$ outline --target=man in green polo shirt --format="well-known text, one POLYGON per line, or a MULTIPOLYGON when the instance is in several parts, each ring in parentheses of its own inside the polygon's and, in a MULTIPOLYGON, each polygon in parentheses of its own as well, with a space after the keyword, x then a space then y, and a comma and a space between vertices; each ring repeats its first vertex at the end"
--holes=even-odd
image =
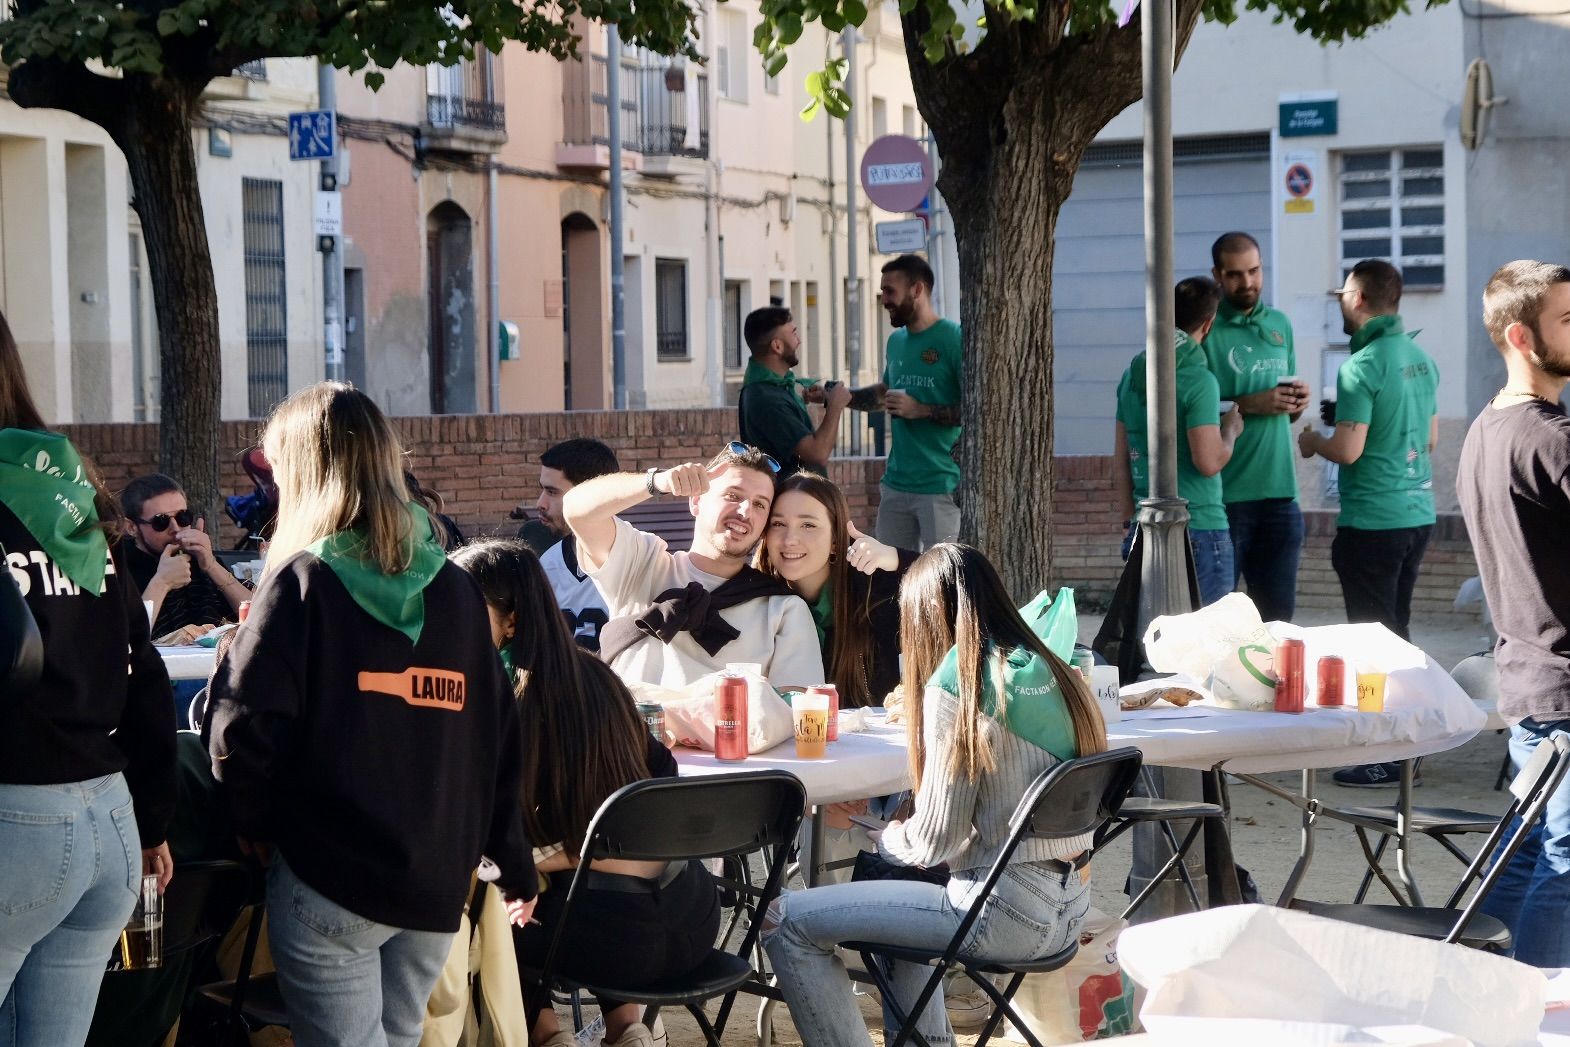
MULTIPOLYGON (((1353 356, 1338 369, 1334 435, 1326 438, 1310 424, 1299 436, 1299 449, 1305 458, 1317 454, 1338 465, 1341 508, 1331 552, 1332 565, 1340 580, 1348 622, 1379 622, 1404 639, 1408 637, 1411 597, 1435 519, 1430 456, 1437 443, 1437 364, 1406 334, 1398 311, 1403 284, 1399 270, 1384 260, 1365 260, 1355 265, 1337 293, 1353 356)), ((1389 787, 1400 783, 1400 768, 1392 762, 1342 768, 1333 773, 1335 783, 1353 787, 1389 787)))
MULTIPOLYGON (((1188 502, 1188 530, 1202 605, 1210 605, 1234 590, 1235 576, 1233 551, 1223 499, 1220 472, 1230 458, 1244 421, 1234 406, 1222 415, 1217 381, 1208 368, 1201 343, 1213 324, 1221 294, 1218 284, 1203 276, 1181 280, 1175 288, 1177 429, 1183 436, 1177 443, 1177 494, 1188 502)), ((1148 497, 1150 465, 1147 416, 1146 353, 1139 353, 1124 373, 1117 388, 1115 478, 1123 520, 1129 521, 1123 548, 1124 559, 1129 555, 1135 527, 1132 521, 1137 501, 1148 497)))
POLYGON ((1294 614, 1297 573, 1304 532, 1298 500, 1290 429, 1308 402, 1309 386, 1298 378, 1292 327, 1284 314, 1261 303, 1262 265, 1258 242, 1246 232, 1230 232, 1217 239, 1212 247, 1213 275, 1224 293, 1215 324, 1203 343, 1209 366, 1217 380, 1221 399, 1235 401, 1245 422, 1231 459, 1222 472, 1223 495, 1233 544, 1236 571, 1247 584, 1247 591, 1265 621, 1290 620, 1294 614))
POLYGON ((958 537, 959 511, 954 495, 961 474, 952 454, 960 434, 962 363, 961 327, 955 322, 939 317, 931 300, 935 279, 929 264, 917 255, 902 255, 883 265, 879 299, 895 329, 888 339, 882 376, 877 384, 854 391, 850 406, 860 410, 887 410, 890 416, 890 447, 881 486, 876 535, 879 541, 902 549, 921 550, 958 537))
POLYGON ((1384 260, 1363 260, 1353 267, 1338 295, 1352 355, 1338 370, 1334 435, 1326 437, 1308 425, 1298 437, 1303 457, 1321 456, 1341 466, 1338 529, 1332 547, 1332 564, 1340 580, 1349 622, 1379 622, 1403 638, 1408 638, 1411 598, 1424 553, 1436 519, 1432 486, 1431 453, 1437 443, 1437 364, 1406 334, 1398 311, 1403 282, 1398 269, 1384 260))
POLYGON ((839 383, 811 383, 808 396, 825 407, 822 421, 814 428, 797 386, 803 382, 790 370, 799 364, 800 337, 790 310, 772 305, 752 311, 745 320, 743 334, 751 352, 738 402, 738 421, 742 441, 763 451, 779 462, 781 479, 806 468, 825 473, 836 441, 840 419, 851 392, 839 383))

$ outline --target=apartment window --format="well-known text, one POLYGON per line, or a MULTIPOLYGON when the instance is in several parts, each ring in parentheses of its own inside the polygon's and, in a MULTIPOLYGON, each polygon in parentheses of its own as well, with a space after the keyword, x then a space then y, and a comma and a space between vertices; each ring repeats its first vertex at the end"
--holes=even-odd
POLYGON ((747 98, 747 78, 750 43, 745 14, 736 10, 722 10, 720 14, 720 22, 716 52, 716 62, 720 96, 734 101, 745 102, 747 98))
POLYGON ((747 357, 743 342, 744 328, 744 304, 743 283, 739 281, 726 281, 724 287, 723 314, 723 328, 725 365, 728 370, 741 370, 747 357))
POLYGON ((282 182, 277 180, 243 179, 242 198, 249 415, 263 417, 287 394, 287 306, 282 182))
POLYGON ((658 360, 685 360, 690 358, 688 330, 687 281, 687 264, 684 260, 668 259, 656 259, 655 275, 656 317, 656 348, 658 360))
POLYGON ((874 96, 872 100, 871 116, 872 122, 872 132, 874 140, 884 136, 888 133, 888 107, 885 99, 874 96))
POLYGON ((1442 149, 1428 148, 1348 153, 1342 154, 1340 172, 1340 212, 1341 266, 1343 279, 1356 263, 1367 258, 1386 258, 1401 269, 1406 289, 1440 289, 1444 282, 1444 178, 1442 149))
POLYGON ((902 107, 902 121, 903 133, 909 137, 919 137, 919 124, 917 110, 914 106, 906 105, 902 107))

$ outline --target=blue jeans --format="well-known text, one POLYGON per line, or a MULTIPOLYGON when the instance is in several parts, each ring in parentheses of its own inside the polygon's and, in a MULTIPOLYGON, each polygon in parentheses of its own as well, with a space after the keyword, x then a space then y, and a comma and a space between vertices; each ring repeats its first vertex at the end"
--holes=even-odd
POLYGON ((107 962, 136 902, 141 878, 141 846, 129 791, 123 776, 118 773, 93 780, 61 785, 0 785, 0 1000, 0 1044, 4 1047, 79 1047, 86 1039, 107 962))
MULTIPOLYGON (((1194 559, 1200 594, 1201 606, 1208 606, 1234 591, 1236 579, 1233 543, 1229 529, 1189 530, 1188 535, 1194 559)), ((1138 524, 1130 521, 1126 526, 1120 554, 1125 561, 1129 556, 1138 524)))
POLYGON ((290 1018, 294 1042, 301 1047, 413 1047, 421 1040, 427 1001, 450 951, 454 934, 409 930, 376 923, 332 902, 298 878, 279 854, 269 868, 267 888, 268 928, 278 981, 290 1018))
MULTIPOLYGON (((1482 906, 1482 911, 1503 921, 1513 934, 1515 960, 1537 967, 1570 967, 1570 789, 1562 786, 1547 803, 1542 821, 1532 830, 1482 906)), ((1529 761, 1536 747, 1555 733, 1570 731, 1570 720, 1542 722, 1529 718, 1511 727, 1510 754, 1517 770, 1529 761)), ((1516 819, 1509 830, 1512 834, 1520 823, 1516 819)))
POLYGON ((1304 524, 1300 508, 1294 499, 1278 498, 1230 503, 1226 506, 1234 552, 1234 589, 1238 576, 1247 582, 1247 591, 1264 621, 1290 621, 1294 615, 1297 574, 1304 537, 1304 524))
MULTIPOLYGON (((872 1042, 853 996, 851 982, 834 949, 841 942, 859 940, 940 950, 946 946, 980 890, 984 869, 958 874, 944 887, 922 882, 889 880, 847 883, 789 892, 778 901, 778 926, 764 931, 764 944, 803 1043, 818 1047, 864 1047, 872 1042)), ((962 955, 1001 963, 1034 959, 1059 951, 1076 935, 1089 907, 1089 891, 1076 872, 1056 873, 1036 864, 1015 864, 1006 870, 965 940, 962 955)), ((907 1011, 932 973, 928 966, 893 961, 889 971, 896 998, 907 1011)), ((917 1027, 934 1047, 954 1043, 940 987, 922 1013, 917 1027)))

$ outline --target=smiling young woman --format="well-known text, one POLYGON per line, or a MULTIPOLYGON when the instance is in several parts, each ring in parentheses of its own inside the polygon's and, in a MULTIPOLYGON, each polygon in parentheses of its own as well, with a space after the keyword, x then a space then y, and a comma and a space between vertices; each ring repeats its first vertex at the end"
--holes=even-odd
POLYGON ((758 569, 784 580, 812 609, 829 678, 839 692, 842 707, 879 706, 899 682, 899 588, 901 579, 917 555, 885 545, 860 533, 851 522, 844 494, 827 477, 804 471, 782 481, 778 487, 757 558, 758 569))

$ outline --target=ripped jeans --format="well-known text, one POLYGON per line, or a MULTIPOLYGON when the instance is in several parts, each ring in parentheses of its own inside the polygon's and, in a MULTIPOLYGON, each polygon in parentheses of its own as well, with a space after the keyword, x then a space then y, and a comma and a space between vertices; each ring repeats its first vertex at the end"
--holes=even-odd
MULTIPOLYGON (((944 886, 912 881, 885 880, 838 884, 784 893, 771 909, 763 934, 764 945, 803 1043, 816 1047, 865 1047, 872 1042, 854 998, 850 978, 834 950, 841 942, 861 940, 941 951, 951 939, 980 890, 986 869, 959 872, 944 886)), ((1089 908, 1089 890, 1076 871, 1056 872, 1039 863, 1010 864, 972 927, 961 951, 965 957, 996 962, 1019 962, 1047 956, 1063 948, 1077 932, 1089 908)), ((908 1010, 932 973, 931 967, 895 961, 890 964, 890 980, 902 1009, 908 1010)), ((934 1047, 954 1044, 940 987, 926 1006, 917 1027, 934 1047)))

